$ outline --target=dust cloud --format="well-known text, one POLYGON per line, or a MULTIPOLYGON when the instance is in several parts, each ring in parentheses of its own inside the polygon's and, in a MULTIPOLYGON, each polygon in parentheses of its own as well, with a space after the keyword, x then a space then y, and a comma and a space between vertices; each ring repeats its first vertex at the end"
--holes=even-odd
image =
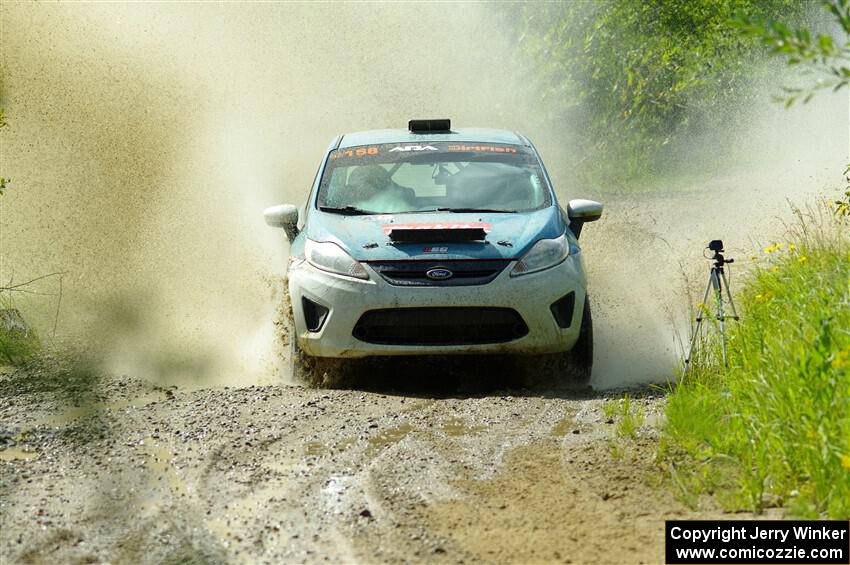
MULTIPOLYGON (((303 201, 327 143, 341 132, 383 127, 403 127, 410 117, 451 116, 458 123, 518 128, 523 112, 513 108, 519 74, 506 67, 509 43, 495 35, 481 5, 277 4, 45 4, 2 3, 2 72, 10 127, 3 134, 2 169, 14 181, 2 203, 2 277, 21 281, 47 273, 65 272, 58 334, 91 342, 104 352, 110 369, 170 379, 202 374, 207 382, 249 383, 274 374, 273 306, 286 260, 285 235, 264 225, 260 214, 265 205, 303 201)), ((42 335, 52 331, 54 299, 29 301, 42 335)), ((55 279, 48 279, 40 289, 54 291, 55 279)))
MULTIPOLYGON (((536 141, 562 197, 597 196, 609 206, 604 220, 587 228, 583 236, 597 323, 597 387, 665 378, 676 361, 670 313, 681 309, 670 290, 679 287, 680 262, 703 264, 698 252, 708 239, 724 237, 743 250, 782 209, 784 197, 818 189, 839 174, 847 145, 811 142, 847 134, 847 104, 825 96, 792 113, 773 108, 746 114, 746 126, 734 135, 747 173, 701 170, 695 185, 647 195, 616 195, 599 186, 580 191, 571 185, 568 132, 546 121, 558 112, 532 92, 529 66, 513 57, 512 36, 488 4, 95 3, 33 4, 4 2, 0 7, 4 103, 10 126, 0 134, 0 171, 14 181, 0 203, 0 279, 22 281, 47 273, 64 272, 57 340, 82 340, 98 349, 109 369, 168 382, 233 385, 275 382, 280 372, 273 321, 287 255, 284 234, 266 227, 260 215, 265 205, 303 201, 327 143, 340 132, 403 126, 410 117, 450 117, 458 126, 489 126, 521 131, 536 141)), ((28 301, 30 315, 43 335, 51 334, 56 297, 28 301)), ((694 140, 694 169, 718 138, 694 140)), ((38 288, 54 292, 55 276, 38 288)))
POLYGON ((726 268, 733 292, 747 270, 759 261, 763 246, 784 239, 793 208, 813 205, 824 196, 838 194, 850 141, 850 120, 847 95, 821 95, 808 104, 787 109, 768 101, 793 79, 779 67, 772 82, 753 86, 755 95, 751 106, 728 109, 741 119, 739 127, 726 132, 711 131, 689 141, 683 159, 694 174, 677 180, 682 184, 663 186, 657 192, 598 196, 609 204, 603 223, 587 226, 582 235, 587 252, 590 284, 595 300, 596 357, 593 386, 604 388, 649 382, 669 382, 688 344, 694 306, 701 301, 712 263, 703 256, 709 240, 723 239, 728 257, 736 261, 726 268), (732 156, 719 162, 710 155, 719 151, 732 156))

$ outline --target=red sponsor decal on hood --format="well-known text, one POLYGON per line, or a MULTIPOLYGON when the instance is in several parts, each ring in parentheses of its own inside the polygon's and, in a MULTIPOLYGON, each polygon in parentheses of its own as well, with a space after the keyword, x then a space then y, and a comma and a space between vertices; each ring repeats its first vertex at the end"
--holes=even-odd
POLYGON ((492 226, 490 223, 480 222, 423 222, 421 223, 399 224, 386 224, 382 226, 383 232, 386 235, 395 230, 439 230, 462 229, 482 229, 486 233, 490 233, 492 226))

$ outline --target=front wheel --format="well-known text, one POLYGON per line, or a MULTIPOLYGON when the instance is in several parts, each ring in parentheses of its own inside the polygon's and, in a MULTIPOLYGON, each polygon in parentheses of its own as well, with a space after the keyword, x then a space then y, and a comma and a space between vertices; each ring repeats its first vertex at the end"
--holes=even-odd
POLYGON ((593 327, 589 296, 585 298, 579 338, 571 351, 567 352, 571 369, 571 380, 574 384, 585 386, 589 384, 591 378, 593 361, 593 327))
POLYGON ((585 298, 579 337, 572 349, 565 352, 518 358, 521 365, 520 373, 526 385, 537 387, 552 387, 557 388, 566 386, 571 389, 583 389, 587 387, 591 378, 593 359, 593 328, 589 297, 585 298))
POLYGON ((309 386, 330 388, 339 385, 345 377, 354 377, 358 364, 356 359, 349 359, 318 357, 311 356, 302 350, 298 343, 294 321, 291 312, 288 325, 289 341, 289 363, 290 375, 295 382, 309 386))

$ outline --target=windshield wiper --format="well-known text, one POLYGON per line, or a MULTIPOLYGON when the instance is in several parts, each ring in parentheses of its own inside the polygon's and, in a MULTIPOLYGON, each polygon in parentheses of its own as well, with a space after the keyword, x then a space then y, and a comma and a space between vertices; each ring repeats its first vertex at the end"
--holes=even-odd
POLYGON ((355 206, 347 205, 342 207, 320 206, 319 209, 324 212, 348 215, 374 215, 379 213, 377 212, 361 209, 355 206))
POLYGON ((441 212, 464 213, 486 212, 487 213, 516 213, 516 210, 500 209, 479 208, 467 207, 439 207, 432 210, 426 210, 433 212, 441 212))

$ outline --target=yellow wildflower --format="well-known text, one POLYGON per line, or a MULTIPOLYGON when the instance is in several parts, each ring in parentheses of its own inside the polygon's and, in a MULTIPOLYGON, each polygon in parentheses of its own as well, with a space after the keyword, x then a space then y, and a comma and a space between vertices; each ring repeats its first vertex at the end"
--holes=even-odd
POLYGON ((838 352, 831 363, 832 368, 836 370, 842 370, 850 368, 850 349, 846 349, 838 352))
POLYGON ((780 271, 780 270, 778 266, 774 266, 771 270, 772 272, 776 273, 780 271))
POLYGON ((807 259, 808 258, 804 255, 803 255, 798 258, 798 262, 802 263, 806 261, 807 259))
POLYGON ((850 454, 846 454, 841 457, 841 466, 845 469, 849 471, 850 471, 850 454))
POLYGON ((789 246, 789 250, 793 251, 794 250, 796 249, 796 245, 794 243, 790 243, 789 246))

